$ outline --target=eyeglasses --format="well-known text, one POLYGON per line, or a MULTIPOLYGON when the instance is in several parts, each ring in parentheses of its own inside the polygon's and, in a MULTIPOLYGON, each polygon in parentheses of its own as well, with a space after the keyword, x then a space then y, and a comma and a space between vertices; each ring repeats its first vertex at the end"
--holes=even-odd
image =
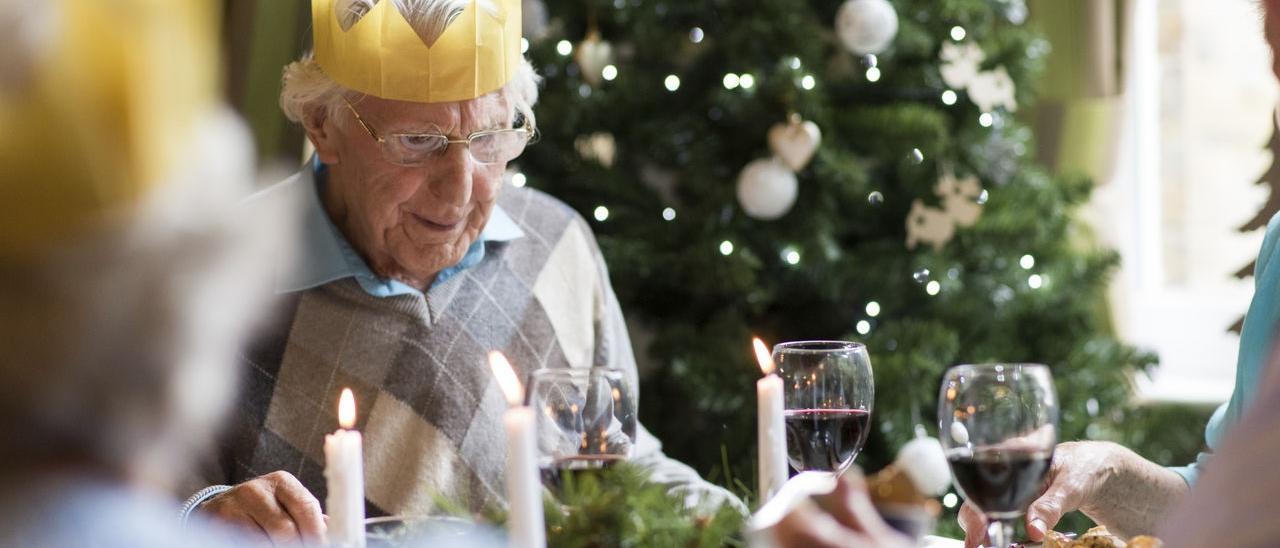
POLYGON ((395 133, 382 137, 363 119, 353 105, 344 98, 344 102, 360 124, 381 147, 384 158, 391 163, 404 166, 419 166, 443 156, 450 144, 464 144, 475 161, 484 164, 505 163, 517 158, 532 140, 535 133, 526 127, 475 132, 463 139, 452 139, 442 134, 418 133, 395 133))

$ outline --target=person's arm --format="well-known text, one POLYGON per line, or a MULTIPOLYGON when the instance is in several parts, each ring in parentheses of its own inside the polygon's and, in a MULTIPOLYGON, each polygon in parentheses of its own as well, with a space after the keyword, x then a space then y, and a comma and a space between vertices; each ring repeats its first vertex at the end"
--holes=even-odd
MULTIPOLYGON (((1065 513, 1078 509, 1115 534, 1126 538, 1137 535, 1153 533, 1160 522, 1186 495, 1188 488, 1182 477, 1170 470, 1147 460, 1125 447, 1109 442, 1065 442, 1056 448, 1046 490, 1029 508, 1026 517, 1028 535, 1035 541, 1042 540, 1046 532, 1054 527, 1065 513)), ((966 532, 965 546, 970 547, 979 545, 985 537, 985 520, 972 505, 966 502, 960 513, 960 524, 966 532)))

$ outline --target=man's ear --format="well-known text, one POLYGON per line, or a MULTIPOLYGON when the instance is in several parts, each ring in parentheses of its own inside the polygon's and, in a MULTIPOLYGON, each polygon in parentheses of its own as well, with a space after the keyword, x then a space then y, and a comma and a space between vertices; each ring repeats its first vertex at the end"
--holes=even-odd
POLYGON ((335 116, 331 115, 328 109, 323 106, 313 106, 307 110, 303 120, 303 126, 308 138, 314 147, 318 158, 324 164, 338 164, 340 160, 335 116))

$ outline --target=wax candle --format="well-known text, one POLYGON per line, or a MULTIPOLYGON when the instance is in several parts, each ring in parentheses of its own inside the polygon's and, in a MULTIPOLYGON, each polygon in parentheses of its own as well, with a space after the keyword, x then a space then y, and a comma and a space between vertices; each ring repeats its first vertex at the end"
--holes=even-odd
POLYGON ((540 482, 536 460, 535 443, 535 414, 530 407, 523 405, 524 390, 513 369, 502 353, 495 351, 489 354, 490 367, 510 406, 502 418, 507 439, 506 488, 509 506, 508 528, 509 545, 514 548, 545 548, 545 529, 540 482))
POLYGON ((362 439, 361 433, 355 430, 355 401, 351 390, 345 387, 340 395, 338 412, 340 428, 332 434, 326 435, 324 444, 325 464, 325 476, 327 480, 327 494, 326 503, 328 518, 328 538, 330 545, 348 548, 363 548, 365 544, 364 518, 365 514, 362 439))
POLYGON ((753 338, 753 344, 757 359, 764 375, 757 383, 757 402, 758 430, 757 434, 759 469, 758 479, 760 502, 761 506, 775 495, 786 481, 788 477, 784 418, 783 385, 782 379, 775 373, 776 368, 768 349, 760 338, 753 338))

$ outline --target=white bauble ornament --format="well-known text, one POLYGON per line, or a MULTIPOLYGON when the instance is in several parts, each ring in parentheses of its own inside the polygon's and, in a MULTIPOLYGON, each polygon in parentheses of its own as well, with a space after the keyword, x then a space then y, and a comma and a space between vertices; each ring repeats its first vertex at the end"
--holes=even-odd
POLYGON ((880 54, 891 44, 898 31, 898 17, 892 5, 886 0, 847 0, 839 9, 836 15, 835 28, 837 35, 846 49, 857 55, 880 54))
POLYGON ((800 171, 807 165, 815 153, 821 140, 821 131, 815 123, 802 120, 799 115, 792 115, 788 122, 775 124, 768 132, 768 142, 773 153, 794 171, 800 171))
POLYGON ((612 47, 610 43, 602 39, 599 31, 591 30, 586 37, 575 49, 575 59, 581 70, 582 77, 591 85, 596 86, 600 84, 604 67, 612 63, 613 59, 612 47))
POLYGON ((980 47, 971 42, 960 45, 948 41, 942 47, 940 53, 941 64, 940 73, 945 83, 953 89, 966 89, 978 74, 979 67, 985 59, 985 54, 980 47))
POLYGON ((786 214, 794 204, 798 191, 798 182, 794 172, 789 169, 782 161, 775 157, 754 160, 745 166, 737 180, 737 195, 739 202, 746 214, 753 218, 761 220, 774 220, 786 214))
POLYGON ((913 249, 921 243, 928 243, 938 250, 951 240, 955 232, 955 224, 946 211, 925 205, 919 198, 912 203, 912 208, 907 217, 906 224, 907 237, 906 242, 907 249, 913 249))
POLYGON ((1014 82, 1003 65, 992 70, 978 73, 969 84, 968 93, 971 101, 984 112, 991 112, 997 107, 1001 107, 1010 112, 1015 112, 1017 108, 1014 82))

